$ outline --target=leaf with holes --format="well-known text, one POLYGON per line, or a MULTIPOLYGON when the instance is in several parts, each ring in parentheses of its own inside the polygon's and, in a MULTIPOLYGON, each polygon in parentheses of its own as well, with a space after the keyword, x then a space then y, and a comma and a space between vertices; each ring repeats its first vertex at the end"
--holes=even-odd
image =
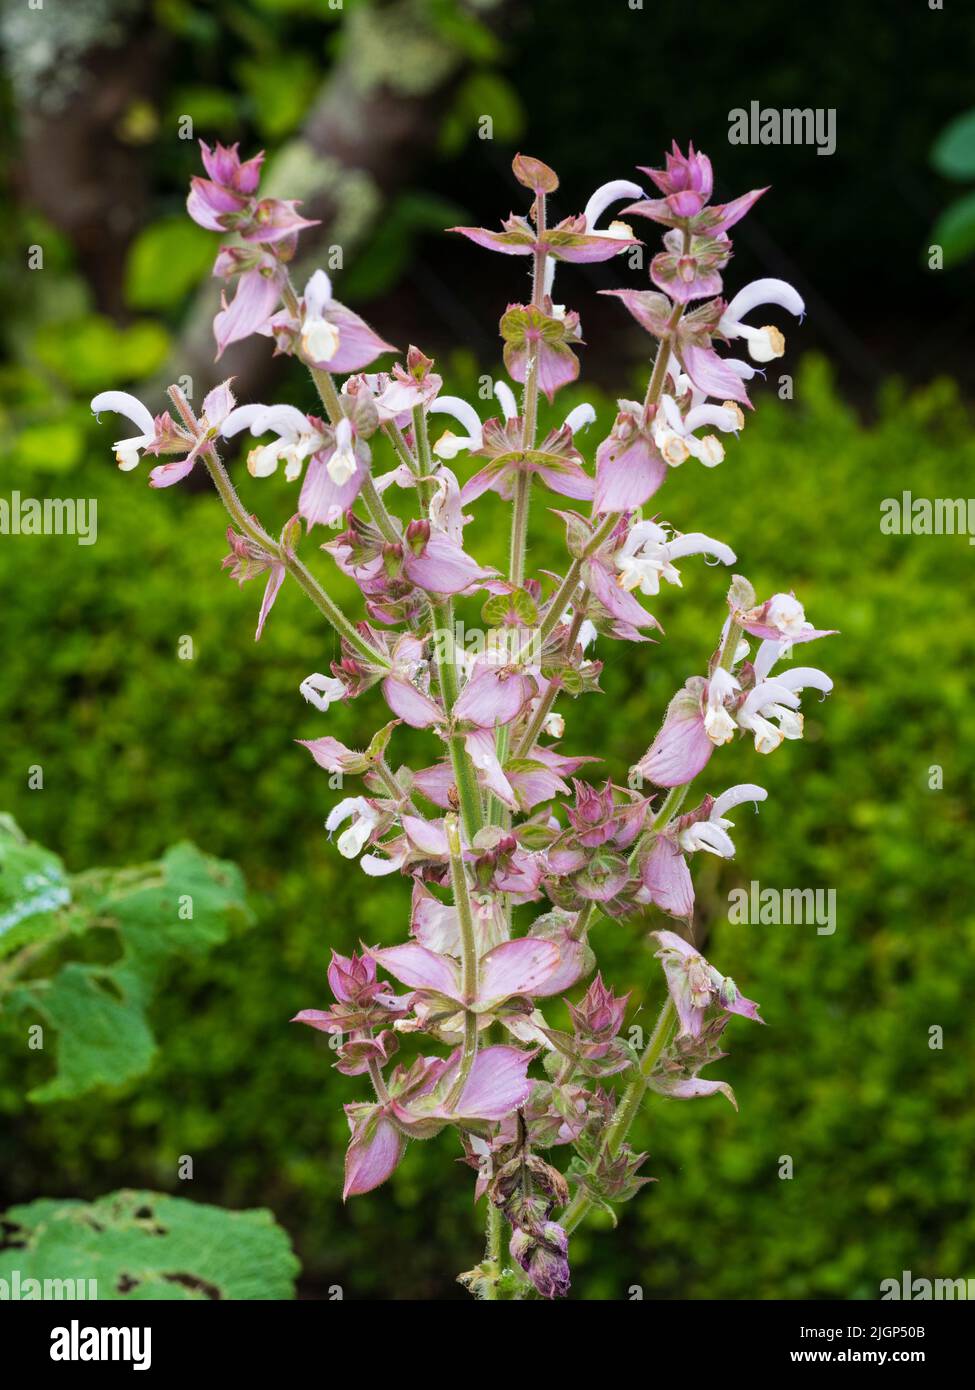
POLYGON ((18 1279, 22 1297, 82 1297, 101 1301, 190 1300, 286 1300, 294 1297, 294 1283, 299 1267, 288 1236, 267 1210, 232 1211, 153 1192, 119 1191, 90 1202, 44 1199, 9 1209, 2 1217, 4 1236, 0 1252, 0 1275, 10 1289, 13 1279, 18 1279), (39 1291, 25 1284, 27 1280, 38 1280, 39 1291), (64 1281, 76 1281, 70 1291, 64 1281))

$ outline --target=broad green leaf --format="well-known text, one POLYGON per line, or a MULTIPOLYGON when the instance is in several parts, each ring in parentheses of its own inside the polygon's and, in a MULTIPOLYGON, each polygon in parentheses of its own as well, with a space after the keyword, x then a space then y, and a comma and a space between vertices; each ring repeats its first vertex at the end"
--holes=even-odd
POLYGON ((75 1098, 102 1084, 119 1084, 148 1070, 155 1052, 155 1043, 143 1011, 115 994, 111 971, 100 971, 72 962, 61 969, 47 987, 17 990, 14 1002, 32 1006, 57 1036, 57 1072, 53 1079, 28 1093, 28 1099, 41 1103, 75 1098))
POLYGON ((9 816, 0 814, 0 959, 30 942, 56 933, 59 928, 57 913, 70 902, 71 893, 62 863, 56 855, 29 841, 9 816))
POLYGON ((9 1209, 2 1218, 7 1229, 4 1249, 0 1253, 0 1276, 9 1284, 18 1270, 22 1297, 26 1279, 42 1281, 37 1297, 67 1297, 64 1280, 87 1281, 80 1296, 105 1301, 184 1300, 286 1300, 294 1297, 294 1283, 299 1267, 288 1236, 266 1209, 236 1212, 154 1192, 118 1191, 90 1203, 44 1199, 9 1209))
POLYGON ((936 139, 931 152, 931 162, 939 172, 948 177, 963 180, 975 178, 975 110, 971 110, 952 120, 936 139))
POLYGON ((132 869, 95 870, 72 878, 65 874, 57 857, 24 839, 12 821, 0 822, 0 923, 9 923, 0 940, 0 952, 30 945, 26 960, 15 957, 0 975, 0 997, 8 1011, 35 1013, 56 1038, 54 1076, 30 1092, 30 1099, 41 1102, 74 1098, 104 1084, 119 1084, 145 1072, 157 1049, 146 1013, 169 961, 200 953, 226 940, 233 919, 249 919, 242 878, 235 866, 207 857, 190 844, 175 845, 159 862, 132 869), (49 943, 68 941, 87 952, 87 939, 97 936, 100 960, 107 932, 112 934, 107 965, 52 957, 49 971, 42 954, 49 943))
POLYGON ((209 270, 215 257, 213 236, 181 215, 150 224, 136 238, 129 253, 125 275, 126 296, 129 304, 138 309, 164 309, 179 304, 209 270))

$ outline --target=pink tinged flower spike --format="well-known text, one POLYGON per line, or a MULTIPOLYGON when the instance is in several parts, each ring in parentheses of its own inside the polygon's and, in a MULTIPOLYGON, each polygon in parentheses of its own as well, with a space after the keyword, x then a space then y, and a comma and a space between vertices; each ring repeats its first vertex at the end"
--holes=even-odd
POLYGON ((667 474, 667 464, 658 449, 652 434, 652 425, 640 403, 620 400, 620 408, 611 433, 598 447, 596 455, 596 478, 594 494, 594 508, 599 515, 634 510, 644 505, 662 484, 667 474))
POLYGON ((395 978, 412 989, 433 993, 467 1006, 475 1012, 488 1013, 512 996, 528 996, 547 993, 546 985, 555 975, 560 963, 560 953, 552 943, 528 937, 502 943, 487 952, 480 960, 477 999, 465 999, 461 985, 459 966, 453 958, 433 952, 415 941, 388 948, 374 948, 368 952, 373 960, 395 978))
POLYGON ((540 1296, 550 1299, 567 1296, 570 1286, 570 1269, 568 1259, 568 1235, 562 1226, 552 1221, 544 1221, 532 1232, 515 1226, 509 1244, 509 1250, 512 1257, 526 1273, 540 1296))
POLYGON ((771 361, 785 354, 785 338, 775 326, 754 327, 742 321, 745 316, 759 306, 770 304, 784 308, 801 320, 805 310, 804 302, 796 290, 787 282, 772 278, 764 278, 752 282, 741 290, 730 302, 719 320, 718 332, 727 339, 744 338, 752 360, 762 363, 771 361))
POLYGON ((406 1139, 381 1106, 359 1105, 345 1106, 352 1134, 346 1155, 343 1200, 372 1191, 387 1180, 402 1159, 406 1145, 406 1139))
POLYGON ((377 980, 376 964, 371 958, 353 953, 351 957, 345 957, 333 950, 327 973, 328 982, 335 998, 338 1002, 357 1003, 362 996, 369 996, 374 993, 377 980))
POLYGON ((465 749, 474 767, 478 785, 491 793, 511 810, 518 810, 518 802, 512 785, 505 773, 496 751, 494 731, 488 728, 479 728, 464 734, 465 749))
MULTIPOLYGON (((103 410, 121 415, 135 425, 138 433, 132 437, 119 440, 112 445, 120 471, 130 471, 138 465, 142 452, 151 448, 157 442, 157 423, 150 411, 138 398, 126 392, 110 390, 98 394, 91 400, 90 407, 96 419, 103 410)), ((187 444, 191 442, 187 435, 187 444)))
POLYGON ((687 784, 701 771, 710 759, 714 745, 706 730, 702 704, 706 683, 699 677, 692 677, 670 702, 662 727, 645 755, 636 766, 638 772, 660 786, 669 788, 687 784))
POLYGON ((444 721, 444 711, 433 699, 410 680, 401 675, 394 674, 385 678, 382 683, 382 693, 389 707, 396 716, 412 727, 419 729, 429 728, 444 721))
POLYGON ((217 347, 217 361, 229 345, 266 328, 279 303, 286 273, 284 267, 269 257, 265 257, 260 266, 240 274, 233 301, 228 304, 225 293, 221 295, 221 309, 214 318, 213 329, 217 347))
POLYGON ((639 629, 650 626, 659 630, 660 624, 629 592, 617 583, 615 573, 609 569, 609 562, 601 552, 583 565, 583 577, 592 594, 611 617, 623 628, 616 634, 622 636, 626 634, 630 640, 646 640, 639 635, 639 629))
POLYGON ((295 236, 303 230, 320 224, 317 219, 307 220, 297 212, 298 203, 293 200, 266 198, 254 205, 247 220, 239 228, 240 234, 245 241, 273 244, 295 236))

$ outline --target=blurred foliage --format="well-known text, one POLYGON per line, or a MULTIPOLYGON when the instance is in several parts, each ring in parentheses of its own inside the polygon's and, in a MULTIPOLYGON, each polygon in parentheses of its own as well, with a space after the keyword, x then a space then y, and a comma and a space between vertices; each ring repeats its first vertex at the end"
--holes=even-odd
MULTIPOLYGON (((575 1296, 622 1298, 637 1283, 648 1297, 876 1297, 880 1280, 908 1268, 922 1277, 968 1275, 975 1256, 969 1173, 975 1126, 970 1100, 975 929, 970 851, 975 725, 969 676, 975 657, 970 610, 972 552, 966 537, 883 536, 879 508, 884 497, 957 494, 975 464, 971 417, 947 381, 910 395, 889 385, 868 429, 844 405, 820 360, 806 360, 791 402, 758 385, 756 412, 718 470, 686 463, 657 495, 665 521, 729 541, 760 594, 794 587, 815 622, 843 630, 808 654, 837 681, 827 703, 807 702, 806 739, 761 760, 746 742, 720 752, 700 780, 702 791, 757 779, 771 794, 759 816, 738 815, 737 861, 698 863, 699 906, 713 960, 762 1006, 765 1030, 732 1020, 729 1058, 712 1069, 736 1087, 740 1115, 721 1101, 649 1101, 633 1134, 659 1181, 628 1206, 614 1235, 597 1219, 573 1236, 575 1296), (838 928, 729 925, 726 893, 756 878, 765 886, 836 889, 838 928), (944 790, 929 789, 931 765, 943 767, 944 790), (931 1027, 944 1029, 943 1051, 928 1047, 931 1027), (792 1156, 795 1177, 779 1179, 781 1156, 792 1156)), ((364 1096, 363 1081, 335 1073, 327 1040, 286 1024, 300 1008, 325 1005, 328 950, 403 938, 409 899, 403 880, 369 880, 328 846, 321 822, 340 793, 292 740, 328 731, 354 747, 384 718, 375 692, 321 716, 300 701, 298 681, 336 655, 336 643, 302 595, 286 583, 260 645, 250 642, 260 595, 220 574, 224 527, 215 497, 180 487, 158 494, 113 468, 106 430, 78 417, 83 461, 57 477, 23 463, 14 476, 21 493, 97 496, 98 544, 79 548, 70 537, 1 537, 0 804, 76 870, 97 862, 137 862, 182 836, 244 867, 259 924, 198 960, 187 957, 149 1012, 162 1049, 150 1074, 115 1095, 28 1109, 23 1098, 46 1064, 7 1046, 0 1064, 0 1170, 8 1203, 46 1193, 90 1197, 119 1186, 176 1190, 178 1156, 194 1156, 194 1196, 229 1207, 267 1205, 294 1238, 312 1297, 339 1283, 348 1297, 465 1297, 452 1279, 479 1254, 483 1213, 472 1208, 470 1177, 449 1134, 414 1146, 386 1188, 341 1206, 342 1103, 364 1096), (28 790, 27 768, 44 766, 44 791, 28 790), (183 637, 193 637, 194 660, 179 659, 183 637)), ((668 634, 656 646, 601 643, 606 695, 567 703, 566 751, 600 752, 617 781, 650 741, 674 686, 704 666, 723 615, 728 572, 687 561, 682 581, 651 605, 668 634)), ((650 914, 641 924, 598 923, 592 936, 606 979, 632 991, 629 1020, 646 1026, 663 994, 647 931, 663 923, 650 914)), ((478 557, 504 563, 505 506, 488 495, 467 535, 478 557)), ((270 525, 291 515, 295 491, 280 478, 252 481, 236 463, 247 500, 270 525)), ((558 565, 557 498, 537 493, 531 519, 531 564, 558 565)), ((428 736, 397 729, 390 756, 419 768, 435 756, 428 736)), ((475 398, 475 363, 464 357, 443 365, 449 390, 475 398)), ((590 452, 609 424, 611 404, 588 391, 601 415, 583 442, 590 452)), ((356 613, 353 586, 337 578, 329 586, 356 613)), ((543 426, 585 396, 572 387, 543 426)), ((461 616, 478 625, 476 601, 461 616)))

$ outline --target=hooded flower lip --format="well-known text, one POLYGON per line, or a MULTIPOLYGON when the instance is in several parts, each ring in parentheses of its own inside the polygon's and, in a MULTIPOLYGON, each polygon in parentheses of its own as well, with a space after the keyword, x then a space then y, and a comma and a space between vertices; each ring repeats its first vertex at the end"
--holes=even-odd
POLYGON ((126 392, 111 390, 97 394, 91 401, 91 410, 97 418, 103 410, 121 415, 135 425, 138 432, 135 436, 116 441, 113 446, 120 471, 130 471, 138 465, 142 452, 154 445, 157 437, 157 423, 150 411, 138 398, 126 392))
POLYGON ((761 363, 768 362, 783 355, 785 347, 784 337, 778 329, 772 326, 757 328, 743 322, 743 317, 761 305, 770 304, 782 307, 801 320, 805 312, 804 302, 796 290, 786 282, 775 278, 764 278, 752 282, 737 293, 724 310, 718 324, 718 332, 727 339, 744 339, 753 360, 761 363))
POLYGON ((679 1036, 701 1037, 706 1016, 709 1007, 760 1021, 757 1004, 741 995, 731 978, 723 976, 685 939, 670 931, 652 932, 662 948, 656 953, 663 963, 669 991, 677 1012, 680 1025, 679 1036))
POLYGON ((736 556, 730 547, 703 534, 672 535, 669 528, 648 520, 632 526, 623 545, 613 554, 613 561, 618 573, 617 583, 624 590, 631 591, 637 588, 648 597, 658 595, 661 578, 677 586, 681 585, 680 575, 674 566, 674 560, 696 554, 709 554, 725 565, 735 564, 736 556))

